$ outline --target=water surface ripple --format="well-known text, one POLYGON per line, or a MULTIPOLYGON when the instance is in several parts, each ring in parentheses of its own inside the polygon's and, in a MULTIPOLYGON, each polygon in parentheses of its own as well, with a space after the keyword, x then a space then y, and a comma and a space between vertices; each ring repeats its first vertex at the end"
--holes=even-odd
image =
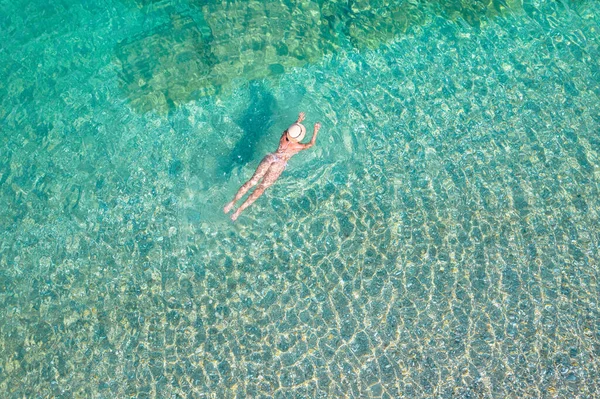
POLYGON ((223 2, 129 0, 75 3, 65 1, 0 2, 0 315, 0 390, 6 397, 111 398, 138 397, 391 398, 592 398, 600 396, 599 232, 600 70, 599 34, 600 14, 597 1, 550 1, 498 2, 457 9, 440 2, 223 2), (316 147, 295 157, 277 183, 233 225, 220 211, 301 109, 307 112, 309 124, 319 120, 324 125, 316 147))

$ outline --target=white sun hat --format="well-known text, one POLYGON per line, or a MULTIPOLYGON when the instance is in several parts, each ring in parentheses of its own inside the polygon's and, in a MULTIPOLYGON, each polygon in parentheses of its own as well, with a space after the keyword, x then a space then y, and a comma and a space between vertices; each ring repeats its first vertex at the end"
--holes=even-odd
POLYGON ((302 140, 305 136, 306 132, 306 129, 302 124, 298 123, 294 123, 287 129, 287 133, 290 138, 291 139, 298 142, 302 140))

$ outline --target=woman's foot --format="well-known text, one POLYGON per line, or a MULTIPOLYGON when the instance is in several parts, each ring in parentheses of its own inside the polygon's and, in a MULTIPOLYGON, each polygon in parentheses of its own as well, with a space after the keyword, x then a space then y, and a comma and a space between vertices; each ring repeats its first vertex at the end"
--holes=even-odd
POLYGON ((235 222, 237 218, 238 218, 240 214, 239 210, 235 210, 237 211, 233 213, 231 217, 231 220, 235 222))
POLYGON ((223 210, 225 214, 229 213, 233 207, 234 206, 234 202, 232 200, 230 203, 226 204, 223 210))

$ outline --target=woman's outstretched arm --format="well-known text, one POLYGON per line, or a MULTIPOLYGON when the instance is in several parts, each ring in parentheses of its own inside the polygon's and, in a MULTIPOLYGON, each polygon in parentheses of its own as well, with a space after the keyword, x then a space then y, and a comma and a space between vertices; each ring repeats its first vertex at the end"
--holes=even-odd
POLYGON ((321 127, 321 125, 318 121, 316 124, 315 122, 313 134, 310 142, 306 144, 299 144, 301 145, 303 150, 310 148, 315 144, 318 133, 321 127))

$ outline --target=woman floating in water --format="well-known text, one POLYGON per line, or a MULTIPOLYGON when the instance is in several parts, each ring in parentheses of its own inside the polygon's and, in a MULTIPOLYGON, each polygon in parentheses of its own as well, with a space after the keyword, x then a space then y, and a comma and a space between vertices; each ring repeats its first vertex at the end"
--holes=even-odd
POLYGON ((305 137, 306 129, 301 123, 305 117, 305 113, 301 112, 298 117, 297 121, 285 130, 280 138, 279 147, 276 152, 268 154, 261 162, 251 179, 242 185, 232 201, 224 207, 224 212, 227 213, 231 211, 235 203, 244 196, 249 189, 257 184, 262 179, 259 185, 250 195, 246 200, 231 216, 232 221, 236 220, 243 210, 249 207, 255 200, 261 196, 266 189, 274 183, 286 167, 288 161, 292 156, 301 151, 312 147, 315 143, 318 132, 321 126, 320 122, 314 125, 314 131, 310 143, 306 144, 299 143, 305 137))

